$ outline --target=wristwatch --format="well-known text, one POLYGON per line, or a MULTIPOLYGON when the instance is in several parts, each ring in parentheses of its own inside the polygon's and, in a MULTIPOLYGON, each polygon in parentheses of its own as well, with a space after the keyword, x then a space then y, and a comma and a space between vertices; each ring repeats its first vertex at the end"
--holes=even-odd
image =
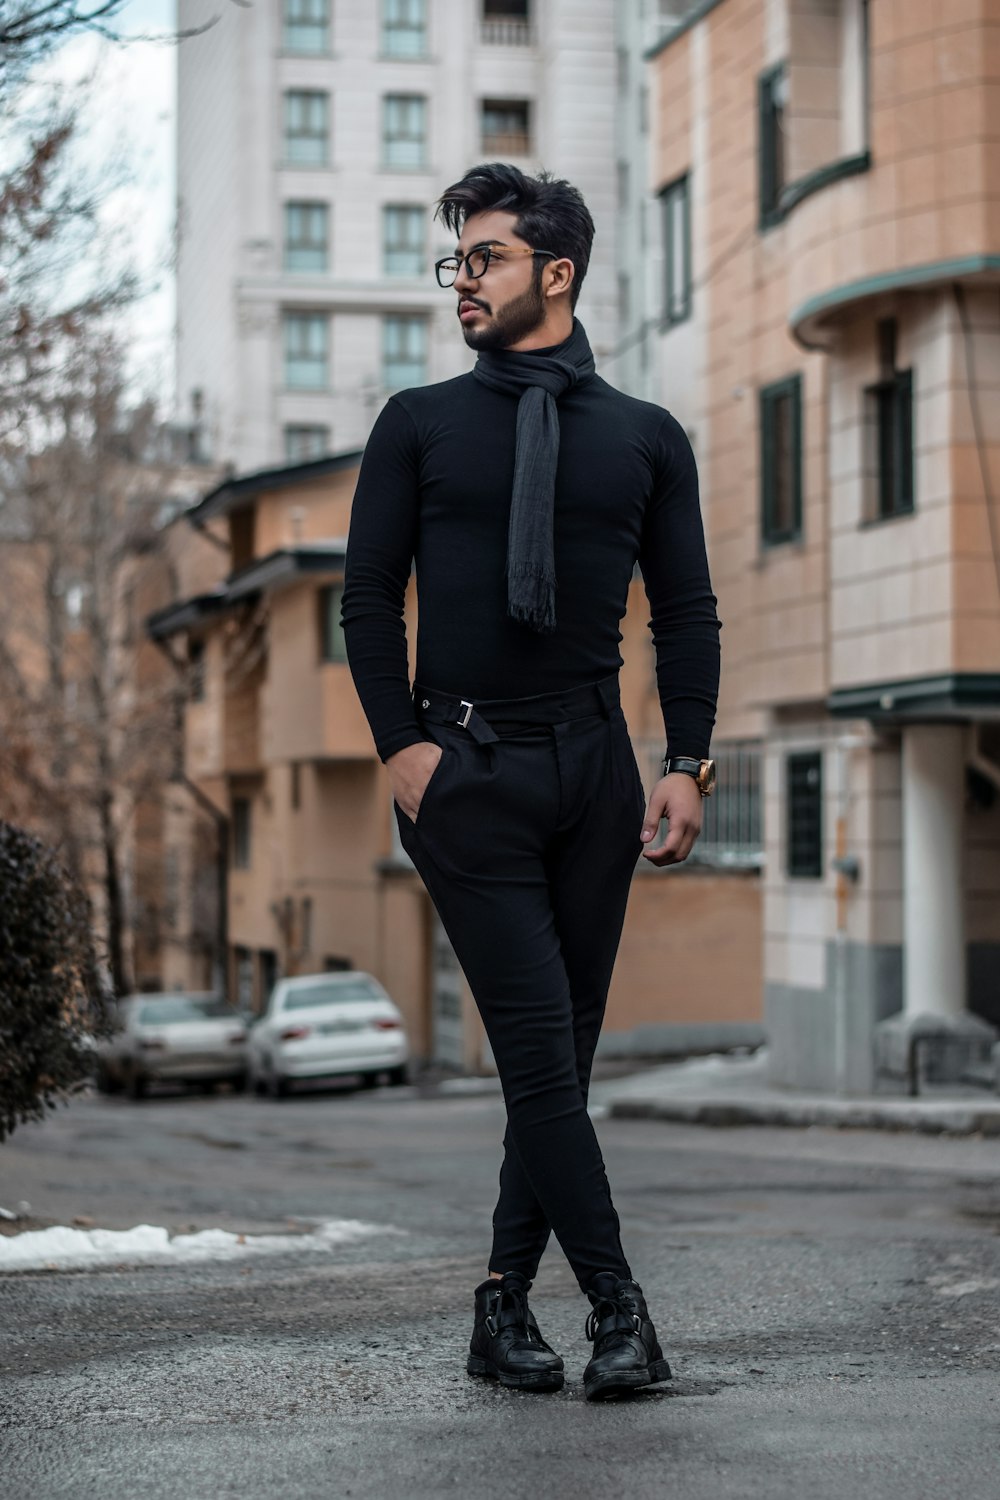
POLYGON ((698 759, 681 756, 667 756, 663 762, 663 775, 679 772, 692 776, 695 780, 702 797, 711 795, 716 782, 716 762, 710 759, 698 759))

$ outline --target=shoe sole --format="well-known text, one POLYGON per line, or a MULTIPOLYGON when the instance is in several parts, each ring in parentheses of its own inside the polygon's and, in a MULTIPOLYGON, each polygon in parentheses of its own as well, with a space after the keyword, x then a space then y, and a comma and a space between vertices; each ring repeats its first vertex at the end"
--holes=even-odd
POLYGON ((628 1371, 608 1372, 585 1383, 585 1395, 587 1400, 601 1400, 639 1388, 672 1378, 670 1368, 666 1359, 652 1362, 647 1368, 628 1371))
POLYGON ((481 1357, 470 1355, 467 1362, 467 1371, 469 1375, 495 1380, 505 1387, 536 1391, 556 1391, 562 1388, 564 1381, 564 1373, 560 1371, 544 1372, 528 1372, 517 1375, 498 1370, 496 1366, 481 1357))

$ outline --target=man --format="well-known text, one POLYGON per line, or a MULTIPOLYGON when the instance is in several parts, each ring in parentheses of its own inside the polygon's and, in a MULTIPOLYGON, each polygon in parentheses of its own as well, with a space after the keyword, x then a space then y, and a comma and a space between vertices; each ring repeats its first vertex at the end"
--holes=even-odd
POLYGON ((491 163, 475 167, 442 195, 437 212, 459 239, 456 254, 437 264, 438 283, 453 288, 463 337, 479 353, 475 370, 454 380, 394 394, 378 417, 365 452, 352 512, 342 616, 350 668, 393 792, 400 837, 431 895, 481 1012, 503 1087, 508 1118, 488 1278, 478 1288, 468 1370, 526 1390, 554 1390, 563 1385, 563 1363, 540 1334, 526 1297, 551 1229, 592 1305, 587 1331, 595 1346, 583 1378, 591 1400, 670 1377, 669 1367, 623 1249, 601 1152, 586 1108, 589 1080, 636 859, 666 866, 686 859, 701 828, 701 802, 714 772, 707 758, 719 683, 719 624, 708 572, 693 453, 681 425, 663 409, 622 395, 597 377, 586 334, 573 312, 586 272, 595 226, 578 190, 566 182, 491 163), (647 802, 618 696, 620 624, 637 559, 651 606, 657 682, 671 757, 647 802), (415 680, 411 695, 402 608, 414 558, 419 610, 415 680), (650 845, 662 817, 670 827, 661 848, 650 845))

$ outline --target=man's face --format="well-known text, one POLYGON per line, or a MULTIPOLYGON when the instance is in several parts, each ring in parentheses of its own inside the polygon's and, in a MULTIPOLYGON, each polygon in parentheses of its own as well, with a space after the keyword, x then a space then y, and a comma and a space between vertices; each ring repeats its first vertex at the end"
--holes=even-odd
POLYGON ((464 262, 453 286, 458 297, 457 310, 466 344, 475 350, 508 348, 532 333, 545 319, 546 301, 538 274, 539 258, 531 255, 511 252, 529 249, 527 243, 513 232, 517 215, 505 212, 486 212, 469 217, 465 222, 457 250, 459 256, 467 255, 473 248, 489 245, 492 253, 486 271, 478 278, 471 278, 464 262))

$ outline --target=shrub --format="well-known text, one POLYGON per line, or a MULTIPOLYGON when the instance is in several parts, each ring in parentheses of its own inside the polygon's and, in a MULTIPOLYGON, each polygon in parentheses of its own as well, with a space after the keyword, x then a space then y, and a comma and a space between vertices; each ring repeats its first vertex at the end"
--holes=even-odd
POLYGON ((83 892, 70 880, 54 852, 28 833, 0 819, 0 1142, 20 1123, 44 1117, 45 1111, 85 1087, 93 1065, 93 1039, 111 1031, 110 999, 91 928, 89 905, 83 892))

